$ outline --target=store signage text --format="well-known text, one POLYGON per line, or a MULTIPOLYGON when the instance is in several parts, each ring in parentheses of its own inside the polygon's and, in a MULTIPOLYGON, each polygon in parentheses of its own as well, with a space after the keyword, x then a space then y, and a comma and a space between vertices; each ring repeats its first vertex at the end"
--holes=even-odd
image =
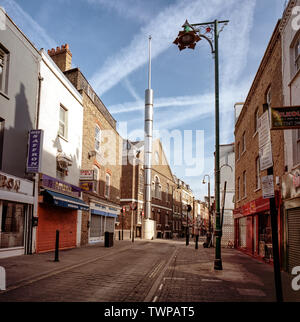
POLYGON ((48 176, 46 175, 42 175, 42 186, 47 187, 54 190, 68 194, 75 196, 80 196, 81 190, 79 187, 74 186, 70 184, 56 179, 48 176))
POLYGON ((12 191, 19 192, 21 183, 22 182, 18 179, 10 178, 4 175, 1 175, 0 173, 0 188, 6 188, 10 191, 12 191))
POLYGON ((31 130, 29 133, 28 147, 27 168, 27 172, 32 173, 36 173, 40 172, 41 164, 41 160, 43 136, 43 130, 31 130))
POLYGON ((272 130, 294 129, 299 129, 300 127, 300 106, 289 106, 285 107, 276 107, 272 108, 272 130))

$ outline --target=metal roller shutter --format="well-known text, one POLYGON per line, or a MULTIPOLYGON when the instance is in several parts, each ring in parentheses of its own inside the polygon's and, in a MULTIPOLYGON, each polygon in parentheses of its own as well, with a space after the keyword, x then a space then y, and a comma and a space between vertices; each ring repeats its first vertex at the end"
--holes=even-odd
POLYGON ((300 266, 300 208, 295 208, 287 211, 288 231, 288 266, 289 272, 291 272, 294 266, 300 266))
POLYGON ((90 233, 90 237, 94 238, 96 237, 100 237, 101 235, 101 216, 97 215, 91 215, 91 220, 90 233))

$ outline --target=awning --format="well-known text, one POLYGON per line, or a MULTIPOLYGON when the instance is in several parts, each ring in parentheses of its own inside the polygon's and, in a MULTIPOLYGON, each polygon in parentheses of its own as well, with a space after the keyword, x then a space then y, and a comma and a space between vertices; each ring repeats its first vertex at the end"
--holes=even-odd
POLYGON ((52 203, 57 206, 74 209, 79 210, 89 210, 89 206, 82 200, 78 198, 73 197, 59 193, 48 190, 44 190, 43 194, 46 198, 46 201, 52 203))
POLYGON ((91 209, 91 214, 98 215, 106 216, 111 217, 117 218, 117 215, 112 213, 107 212, 94 209, 91 209))

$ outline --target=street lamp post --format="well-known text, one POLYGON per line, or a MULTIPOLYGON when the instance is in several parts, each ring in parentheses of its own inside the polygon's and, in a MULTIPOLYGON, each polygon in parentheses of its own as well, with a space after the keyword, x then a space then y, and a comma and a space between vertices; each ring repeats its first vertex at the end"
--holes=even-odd
POLYGON ((187 20, 183 26, 184 31, 179 32, 178 38, 173 42, 178 46, 180 50, 187 48, 194 49, 197 42, 203 38, 207 40, 214 56, 215 64, 215 192, 216 214, 216 223, 215 228, 216 244, 215 251, 214 270, 222 270, 221 247, 221 237, 220 214, 220 171, 219 148, 219 46, 218 42, 220 33, 223 29, 225 25, 227 25, 229 21, 220 21, 216 20, 212 22, 201 23, 197 24, 189 24, 187 20), (223 26, 219 31, 219 25, 223 26), (199 27, 199 29, 195 29, 194 27, 199 27))
POLYGON ((208 177, 208 202, 209 218, 209 224, 207 238, 207 245, 209 245, 211 237, 211 209, 210 192, 210 176, 208 175, 204 175, 203 180, 203 184, 206 184, 205 179, 205 177, 208 177))

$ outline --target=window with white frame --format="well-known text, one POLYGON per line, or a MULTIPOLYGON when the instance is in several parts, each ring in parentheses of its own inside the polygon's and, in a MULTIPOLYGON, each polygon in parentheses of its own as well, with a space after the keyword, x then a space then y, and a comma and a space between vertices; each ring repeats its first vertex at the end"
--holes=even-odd
POLYGON ((67 130, 68 112, 66 108, 62 105, 60 105, 59 114, 59 132, 58 130, 59 135, 63 137, 63 138, 67 138, 67 130))
POLYGON ((96 165, 93 167, 94 171, 94 179, 95 177, 94 191, 95 193, 99 193, 99 187, 100 173, 99 169, 96 165))
POLYGON ((100 153, 100 149, 101 137, 101 130, 99 126, 97 124, 95 127, 95 151, 99 153, 100 153))
POLYGON ((9 56, 9 52, 0 45, 0 91, 6 94, 7 94, 8 88, 8 74, 9 56))
POLYGON ((110 184, 111 178, 110 174, 106 173, 105 189, 105 197, 108 198, 110 197, 110 184))

